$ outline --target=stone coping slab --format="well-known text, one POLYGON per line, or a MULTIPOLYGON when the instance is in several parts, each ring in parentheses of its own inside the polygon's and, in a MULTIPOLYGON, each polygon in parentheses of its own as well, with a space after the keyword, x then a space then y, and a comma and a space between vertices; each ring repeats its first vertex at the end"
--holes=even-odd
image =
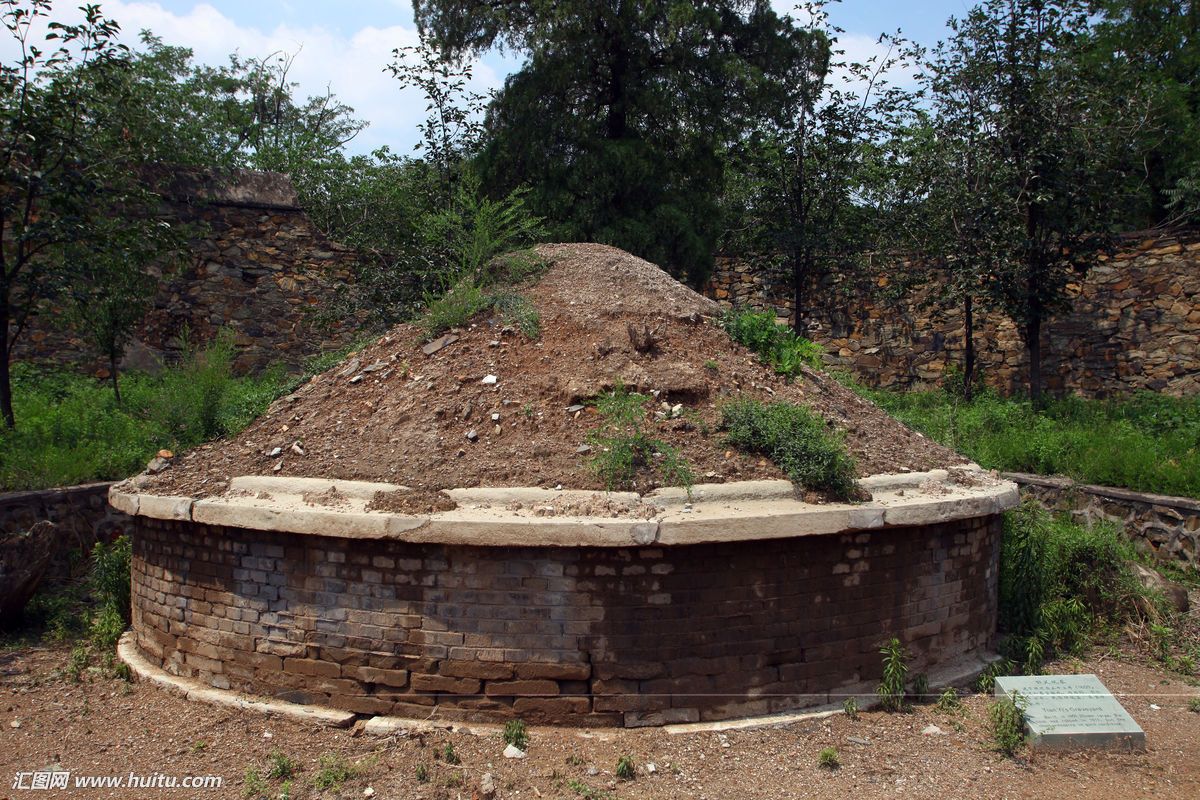
POLYGON ((929 525, 999 513, 1019 504, 1018 485, 978 469, 869 476, 859 482, 873 497, 864 503, 803 503, 789 481, 746 481, 657 490, 646 494, 533 488, 469 488, 447 490, 458 508, 427 514, 394 513, 366 508, 376 494, 408 491, 406 487, 382 483, 291 477, 247 476, 234 477, 226 494, 199 499, 142 494, 131 480, 114 485, 108 494, 111 505, 128 514, 222 526, 346 538, 483 546, 613 547, 692 544, 819 535, 902 526, 929 525), (592 508, 611 515, 579 516, 578 510, 592 508), (611 516, 613 504, 626 507, 627 513, 611 516))
POLYGON ((1107 748, 1142 751, 1146 747, 1145 732, 1094 674, 1071 675, 1005 676, 995 678, 994 691, 996 697, 1019 695, 1031 747, 1047 750, 1071 750, 1091 748, 1107 748))

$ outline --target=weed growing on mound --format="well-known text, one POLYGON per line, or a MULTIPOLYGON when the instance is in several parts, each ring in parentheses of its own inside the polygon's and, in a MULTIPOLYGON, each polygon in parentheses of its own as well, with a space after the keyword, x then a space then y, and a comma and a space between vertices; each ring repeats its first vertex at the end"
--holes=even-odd
POLYGON ((823 419, 805 407, 782 402, 765 405, 756 400, 733 401, 722 408, 722 424, 728 434, 727 443, 744 451, 764 454, 780 467, 792 482, 807 489, 824 492, 835 498, 846 500, 855 498, 858 494, 854 462, 840 438, 830 431, 823 419))
POLYGON ((520 719, 506 721, 503 731, 503 740, 505 743, 513 746, 520 750, 524 751, 528 749, 528 734, 526 724, 520 719))
POLYGON ((1024 719, 1025 700, 1019 693, 1014 691, 1011 696, 1001 698, 991 704, 988 709, 993 747, 998 751, 1009 757, 1014 756, 1025 741, 1024 719))
POLYGON ((814 342, 797 336, 791 329, 777 324, 774 315, 769 312, 756 312, 745 310, 734 310, 724 314, 720 323, 734 341, 752 350, 778 373, 791 377, 798 375, 803 367, 818 368, 822 366, 822 348, 814 342))
POLYGON ((620 383, 611 391, 598 396, 594 404, 604 420, 601 430, 589 436, 589 441, 598 451, 591 461, 591 466, 609 490, 631 488, 639 469, 654 465, 664 485, 691 487, 695 481, 693 471, 675 448, 651 436, 643 427, 646 417, 645 405, 649 398, 639 393, 631 393, 620 383))
POLYGON ((841 767, 839 755, 836 749, 832 747, 828 747, 821 750, 818 756, 818 763, 819 767, 829 770, 835 770, 841 767))
POLYGON ((1035 673, 1045 660, 1057 654, 1077 653, 1090 644, 1094 633, 1102 626, 1120 624, 1139 617, 1142 609, 1154 606, 1146 600, 1147 595, 1127 566, 1136 557, 1131 543, 1110 525, 1082 527, 1064 519, 1053 519, 1045 510, 1030 501, 1005 515, 1000 574, 1000 628, 1006 634, 1001 651, 1029 674, 1035 673))
POLYGON ((532 279, 543 273, 550 266, 531 250, 498 257, 482 268, 469 270, 442 294, 428 293, 425 299, 426 311, 418 322, 427 341, 452 328, 464 326, 478 314, 488 311, 498 314, 506 325, 514 325, 527 337, 532 339, 540 335, 540 317, 529 300, 515 291, 513 287, 532 279))

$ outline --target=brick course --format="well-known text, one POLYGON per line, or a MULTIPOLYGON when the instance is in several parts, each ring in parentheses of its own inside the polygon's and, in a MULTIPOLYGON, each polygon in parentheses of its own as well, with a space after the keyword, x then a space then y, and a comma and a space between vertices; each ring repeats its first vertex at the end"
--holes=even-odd
POLYGON ((660 548, 481 548, 294 535, 136 518, 133 564, 134 628, 140 650, 169 671, 235 690, 330 705, 360 713, 498 721, 518 716, 539 723, 633 726, 738 717, 826 703, 838 690, 879 680, 879 644, 895 635, 911 650, 913 672, 989 647, 995 630, 999 516, 924 527, 882 529, 866 533, 660 548), (670 569, 627 570, 632 565, 670 569))

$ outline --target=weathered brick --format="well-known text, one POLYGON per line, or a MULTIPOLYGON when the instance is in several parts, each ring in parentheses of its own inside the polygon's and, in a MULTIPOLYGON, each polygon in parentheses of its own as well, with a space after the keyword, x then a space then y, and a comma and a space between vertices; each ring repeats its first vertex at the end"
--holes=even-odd
POLYGON ((473 695, 479 693, 481 685, 480 680, 465 678, 455 678, 447 676, 423 674, 410 674, 410 686, 414 691, 433 692, 442 692, 461 695, 473 695))
POLYGON ((285 658, 283 662, 283 668, 285 672, 322 677, 335 678, 341 676, 341 668, 339 664, 311 659, 291 658, 285 658))
POLYGON ((590 664, 523 663, 516 665, 515 670, 516 677, 523 679, 576 680, 586 680, 591 676, 592 668, 590 664))
POLYGON ((440 674, 451 677, 472 678, 483 680, 499 680, 511 678, 514 674, 514 667, 510 664, 499 662, 467 661, 455 661, 450 660, 440 662, 438 669, 440 674))
POLYGON ((395 688, 402 688, 408 684, 409 674, 406 670, 379 669, 373 667, 362 666, 351 669, 350 674, 357 679, 366 683, 379 684, 395 688))
POLYGON ((534 697, 555 696, 559 694, 559 686, 557 682, 549 680, 516 680, 514 681, 487 681, 484 687, 485 694, 489 695, 510 696, 530 696, 534 697))

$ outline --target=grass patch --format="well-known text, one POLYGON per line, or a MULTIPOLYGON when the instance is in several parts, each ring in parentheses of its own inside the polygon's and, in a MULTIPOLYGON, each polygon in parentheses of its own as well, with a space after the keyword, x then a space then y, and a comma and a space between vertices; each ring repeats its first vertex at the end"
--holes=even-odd
POLYGON ((826 747, 819 752, 818 757, 818 765, 823 769, 832 771, 837 769, 841 766, 839 755, 836 749, 832 747, 826 747))
POLYGON ((321 791, 338 787, 354 776, 356 770, 341 756, 336 754, 328 753, 320 757, 318 765, 319 769, 313 780, 314 786, 321 791))
POLYGON ((734 341, 754 351, 763 362, 771 366, 777 373, 791 377, 798 375, 804 367, 818 368, 822 366, 822 348, 814 342, 797 336, 791 328, 777 324, 774 314, 767 312, 757 312, 746 310, 732 310, 723 315, 721 322, 722 326, 734 341))
POLYGON ((494 259, 481 269, 467 271, 443 293, 426 295, 425 311, 418 321, 427 341, 452 328, 464 326, 480 313, 490 311, 500 316, 505 325, 513 325, 531 340, 540 336, 540 316, 528 299, 513 288, 540 276, 550 265, 531 250, 508 254, 494 259))
POLYGON ((295 387, 297 379, 288 377, 280 367, 254 377, 233 377, 234 348, 228 337, 220 337, 205 349, 190 352, 179 364, 154 375, 131 373, 122 378, 122 404, 117 404, 110 388, 92 378, 62 369, 45 369, 22 363, 13 366, 14 404, 18 427, 14 432, 0 427, 0 490, 36 489, 123 478, 140 471, 158 449, 183 450, 214 438, 238 432, 264 411, 273 399, 295 387))
POLYGON ((632 488, 639 471, 651 467, 657 472, 663 485, 692 487, 695 473, 675 448, 653 437, 643 426, 646 420, 648 395, 630 392, 621 384, 611 391, 597 396, 595 404, 604 421, 602 428, 589 436, 589 443, 598 450, 589 464, 609 490, 632 488))
POLYGON ((1059 654, 1078 653, 1088 646, 1099 628, 1141 618, 1146 609, 1156 610, 1162 604, 1152 599, 1129 570, 1128 563, 1136 557, 1132 545, 1114 526, 1100 525, 1082 527, 1064 518, 1055 518, 1031 501, 1006 514, 1000 569, 1000 627, 1004 637, 1000 647, 1003 654, 1032 675, 1045 660, 1059 654))
POLYGON ((757 401, 733 401, 722 408, 722 424, 728 433, 728 443, 742 450, 765 455, 781 468, 792 482, 807 489, 824 492, 835 498, 846 500, 856 498, 858 491, 855 476, 855 464, 842 441, 817 414, 802 406, 780 402, 765 405, 757 401))
POLYGON ((1090 400, 1071 398, 1050 401, 1044 409, 1036 411, 1028 400, 1001 397, 985 391, 968 404, 952 392, 938 391, 902 393, 854 388, 903 422, 939 442, 968 455, 985 468, 1007 471, 1065 475, 1084 483, 1121 487, 1144 492, 1200 498, 1200 397, 1174 398, 1147 392, 1120 400, 1090 400))

